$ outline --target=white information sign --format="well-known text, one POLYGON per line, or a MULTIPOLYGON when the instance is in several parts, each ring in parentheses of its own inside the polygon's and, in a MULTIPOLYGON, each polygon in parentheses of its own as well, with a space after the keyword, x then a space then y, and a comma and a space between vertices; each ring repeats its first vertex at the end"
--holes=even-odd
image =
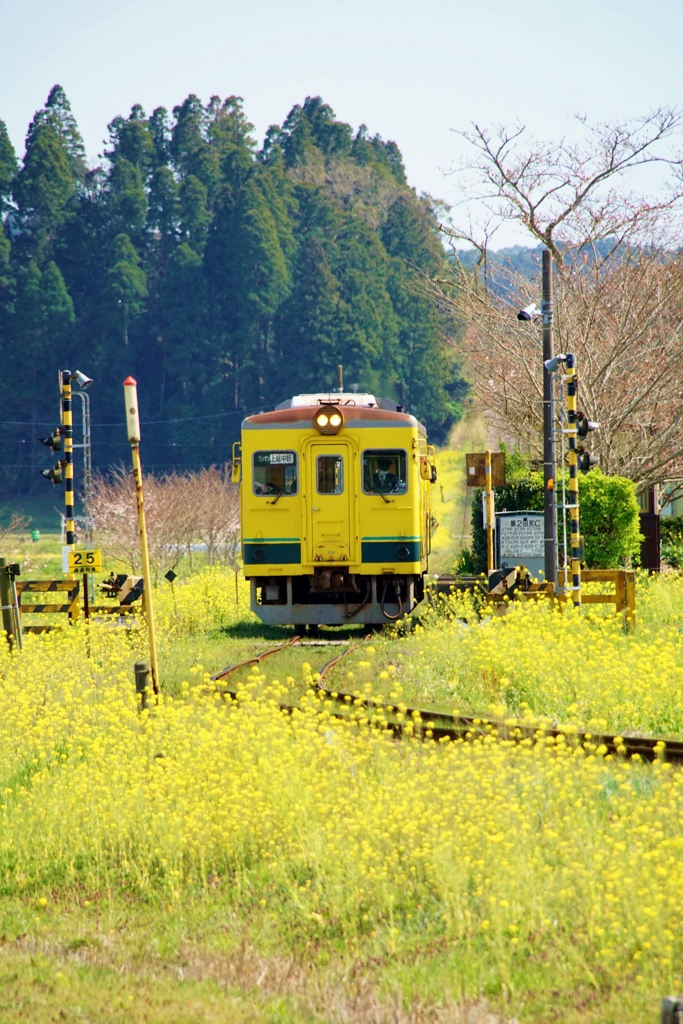
POLYGON ((531 559, 544 559, 544 514, 521 513, 517 515, 503 515, 498 517, 499 541, 499 556, 501 564, 517 565, 531 559))

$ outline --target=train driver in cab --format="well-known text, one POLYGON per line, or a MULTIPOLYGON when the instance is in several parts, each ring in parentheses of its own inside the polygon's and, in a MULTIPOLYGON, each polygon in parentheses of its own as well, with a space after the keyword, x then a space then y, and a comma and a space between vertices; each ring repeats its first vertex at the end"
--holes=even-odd
POLYGON ((375 470, 372 475, 372 490, 378 493, 389 493, 397 490, 399 483, 399 479, 395 471, 395 463, 388 458, 377 458, 375 470))

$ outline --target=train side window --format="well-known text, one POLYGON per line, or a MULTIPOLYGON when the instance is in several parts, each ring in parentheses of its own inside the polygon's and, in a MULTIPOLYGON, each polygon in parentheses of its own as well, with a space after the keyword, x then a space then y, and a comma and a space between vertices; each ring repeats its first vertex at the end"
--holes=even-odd
POLYGON ((342 455, 318 455, 317 460, 317 489, 319 494, 342 494, 344 487, 344 465, 342 455))
POLYGON ((295 495, 298 489, 297 460, 296 453, 284 451, 259 451, 254 454, 253 461, 253 490, 255 495, 295 495))
POLYGON ((363 453, 362 470, 364 492, 369 494, 384 493, 405 494, 408 489, 407 464, 407 456, 405 450, 380 449, 376 450, 367 450, 363 453))

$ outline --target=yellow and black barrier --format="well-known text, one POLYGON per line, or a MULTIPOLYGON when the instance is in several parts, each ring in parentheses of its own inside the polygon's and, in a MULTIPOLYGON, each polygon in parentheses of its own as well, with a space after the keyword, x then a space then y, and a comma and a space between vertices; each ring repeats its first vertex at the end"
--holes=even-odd
MULTIPOLYGON (((467 577, 441 576, 435 580, 434 589, 437 594, 446 595, 459 592, 478 593, 481 598, 504 609, 506 599, 538 599, 546 597, 559 602, 560 606, 568 600, 576 601, 570 587, 562 588, 564 569, 558 569, 558 588, 548 582, 532 582, 528 574, 515 568, 497 571, 487 580, 484 575, 467 577)), ((623 569, 581 569, 581 605, 598 604, 615 604, 615 613, 623 615, 625 624, 629 630, 634 630, 636 625, 636 600, 635 571, 623 569), (614 590, 609 593, 587 593, 583 584, 614 584, 614 590)))
MULTIPOLYGON (((615 604, 615 613, 623 615, 625 624, 629 630, 634 630, 636 625, 636 602, 635 571, 623 569, 585 569, 581 568, 581 605, 615 604), (614 590, 610 593, 587 593, 583 584, 601 584, 614 584, 614 590)), ((565 592, 556 593, 555 588, 549 583, 531 583, 526 587, 516 591, 516 595, 534 597, 548 596, 557 599, 561 604, 570 598, 576 604, 575 597, 569 597, 572 593, 568 579, 565 592)), ((564 570, 558 569, 558 584, 562 586, 564 570)))
MULTIPOLYGON (((15 582, 23 633, 43 633, 58 628, 53 625, 43 624, 24 624, 25 615, 36 615, 67 614, 69 623, 78 620, 82 610, 80 604, 81 584, 79 580, 29 580, 15 582), (22 602, 22 596, 29 594, 65 594, 66 600, 62 602, 38 603, 22 602)), ((118 598, 118 602, 114 604, 89 606, 88 612, 89 616, 112 615, 122 616, 134 614, 138 609, 132 604, 141 596, 143 588, 141 578, 120 576, 117 591, 112 591, 118 598)))
MULTIPOLYGON (((76 580, 27 580, 16 582, 19 610, 22 619, 26 614, 67 614, 70 622, 76 621, 80 614, 80 582, 76 580), (30 593, 35 594, 62 593, 66 594, 66 601, 58 603, 22 603, 23 596, 30 593)), ((55 626, 31 624, 26 625, 22 622, 22 632, 38 633, 50 631, 55 626)))

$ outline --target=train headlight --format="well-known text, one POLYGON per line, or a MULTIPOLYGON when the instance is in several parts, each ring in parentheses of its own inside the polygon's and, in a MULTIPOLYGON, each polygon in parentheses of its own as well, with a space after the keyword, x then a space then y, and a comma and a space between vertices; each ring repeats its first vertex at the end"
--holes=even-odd
POLYGON ((314 424, 320 433, 327 434, 336 434, 342 427, 344 421, 342 412, 335 408, 328 408, 318 412, 314 419, 314 424))

